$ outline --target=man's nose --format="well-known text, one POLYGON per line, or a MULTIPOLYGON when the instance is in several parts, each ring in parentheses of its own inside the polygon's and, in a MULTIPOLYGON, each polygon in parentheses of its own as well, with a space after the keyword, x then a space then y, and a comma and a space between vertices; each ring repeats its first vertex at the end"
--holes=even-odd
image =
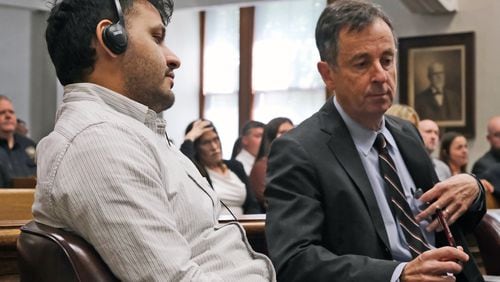
POLYGON ((372 77, 372 82, 386 82, 387 80, 387 72, 381 64, 381 63, 377 61, 377 62, 374 63, 371 69, 372 77))
POLYGON ((181 62, 180 60, 175 53, 171 51, 168 47, 165 46, 165 53, 167 65, 171 71, 172 70, 179 68, 181 64, 181 62))

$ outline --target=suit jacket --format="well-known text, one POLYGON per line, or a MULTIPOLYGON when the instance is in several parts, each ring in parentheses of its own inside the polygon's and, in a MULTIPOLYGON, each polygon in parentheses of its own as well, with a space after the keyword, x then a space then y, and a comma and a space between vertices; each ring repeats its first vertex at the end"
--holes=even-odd
MULTIPOLYGON (((268 204, 266 231, 270 256, 277 270, 279 281, 389 281, 394 270, 400 262, 393 261, 385 228, 374 194, 353 141, 344 122, 330 99, 321 110, 305 121, 294 130, 273 142, 268 164, 268 183, 265 193, 268 204)), ((430 188, 438 181, 433 165, 424 148, 416 128, 409 123, 396 118, 386 117, 386 125, 395 139, 416 186, 426 190, 430 188)), ((459 244, 467 248, 462 228, 472 230, 485 212, 484 195, 481 195, 482 205, 480 211, 467 213, 450 228, 459 244)), ((464 267, 463 275, 459 275, 459 281, 482 281, 481 274, 471 259, 464 267)), ((436 232, 436 246, 442 246, 447 244, 443 234, 436 232)))
POLYGON ((479 177, 484 177, 484 175, 488 170, 489 169, 496 164, 500 164, 500 155, 493 150, 495 149, 491 149, 487 152, 480 158, 475 162, 472 169, 472 173, 476 174, 479 177))
POLYGON ((415 100, 415 109, 419 115, 421 119, 431 119, 436 121, 451 120, 460 120, 462 116, 461 102, 459 93, 453 91, 448 89, 443 89, 443 102, 441 106, 439 106, 430 87, 427 89, 418 94, 415 100))

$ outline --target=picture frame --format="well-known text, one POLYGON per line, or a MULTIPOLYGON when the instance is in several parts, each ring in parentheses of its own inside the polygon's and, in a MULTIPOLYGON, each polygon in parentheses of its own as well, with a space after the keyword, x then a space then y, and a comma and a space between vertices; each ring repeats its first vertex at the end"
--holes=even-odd
POLYGON ((475 131, 475 34, 471 32, 399 38, 398 54, 399 64, 399 100, 401 104, 406 104, 414 108, 422 119, 433 119, 443 131, 457 131, 469 138, 474 137, 475 131))

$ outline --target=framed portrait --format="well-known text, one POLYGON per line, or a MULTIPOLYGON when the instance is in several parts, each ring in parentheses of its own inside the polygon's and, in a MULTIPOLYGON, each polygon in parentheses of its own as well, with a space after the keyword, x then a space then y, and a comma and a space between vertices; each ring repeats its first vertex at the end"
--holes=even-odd
POLYGON ((458 131, 469 137, 473 137, 475 121, 474 111, 475 99, 475 86, 474 77, 475 73, 474 52, 474 32, 449 34, 401 38, 399 40, 399 99, 400 103, 412 106, 417 112, 421 119, 433 119, 445 131, 458 131))

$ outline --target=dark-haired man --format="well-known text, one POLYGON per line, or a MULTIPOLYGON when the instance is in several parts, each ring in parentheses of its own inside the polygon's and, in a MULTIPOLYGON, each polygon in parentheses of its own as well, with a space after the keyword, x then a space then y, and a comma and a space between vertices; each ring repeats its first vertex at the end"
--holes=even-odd
POLYGON ((242 163, 246 173, 248 177, 253 166, 259 149, 263 134, 265 124, 261 122, 257 121, 251 120, 244 125, 242 129, 242 134, 240 138, 240 143, 241 149, 234 159, 242 163))
POLYGON ((425 150, 416 128, 409 122, 383 114, 391 106, 396 90, 396 41, 390 19, 376 6, 369 2, 337 0, 323 11, 316 26, 316 42, 322 60, 316 65, 328 89, 335 92, 334 97, 326 102, 322 109, 287 134, 273 141, 268 164, 266 196, 268 202, 266 233, 269 252, 281 281, 368 281, 373 282, 406 281, 482 281, 481 273, 469 256, 463 231, 473 229, 485 212, 484 193, 478 181, 472 175, 460 174, 439 183, 431 161, 425 150), (459 247, 450 247, 434 216, 438 208, 442 210, 459 247))
POLYGON ((496 197, 500 199, 500 116, 492 116, 488 121, 487 128, 487 140, 490 145, 490 150, 488 151, 480 158, 475 162, 472 169, 472 173, 476 174, 477 176, 485 179, 489 181, 493 186, 494 190, 493 192, 496 197))
POLYGON ((173 8, 170 0, 141 0, 125 1, 99 0, 63 0, 53 8, 49 17, 46 37, 49 53, 65 91, 62 103, 58 110, 54 131, 40 142, 38 185, 33 212, 36 221, 75 232, 92 244, 116 276, 123 281, 275 281, 273 267, 266 257, 253 251, 246 240, 244 229, 238 224, 219 225, 217 219, 221 208, 217 196, 191 162, 169 143, 166 133, 166 123, 158 113, 170 108, 174 102, 173 86, 174 72, 180 65, 179 58, 165 46, 165 30, 173 8))

